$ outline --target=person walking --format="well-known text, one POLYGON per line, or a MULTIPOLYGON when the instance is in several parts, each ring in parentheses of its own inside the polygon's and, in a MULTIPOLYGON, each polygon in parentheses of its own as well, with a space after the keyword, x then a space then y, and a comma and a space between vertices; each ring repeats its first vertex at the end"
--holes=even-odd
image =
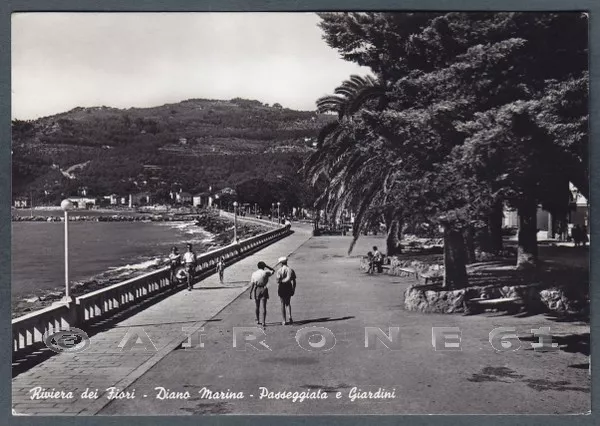
POLYGON ((267 313, 266 308, 269 295, 267 286, 269 278, 275 272, 274 269, 268 266, 261 260, 257 265, 257 270, 252 274, 250 282, 251 286, 250 291, 250 300, 254 296, 256 308, 255 311, 257 324, 266 327, 266 315, 267 313), (260 321, 260 306, 262 300, 263 310, 262 325, 260 321))
POLYGON ((219 278, 220 283, 223 284, 224 280, 224 275, 225 263, 223 258, 221 255, 221 258, 220 256, 216 265, 216 271, 218 272, 219 278))
POLYGON ((278 284, 278 294, 281 300, 282 318, 282 325, 293 324, 291 305, 291 297, 295 294, 296 282, 296 275, 294 270, 288 266, 288 259, 285 257, 280 257, 277 262, 282 265, 277 272, 276 277, 278 284), (287 321, 286 314, 286 307, 289 312, 289 322, 287 321))
POLYGON ((197 259, 195 252, 193 250, 192 244, 188 242, 187 246, 187 250, 183 256, 183 262, 185 266, 186 276, 187 274, 187 279, 188 291, 192 290, 193 281, 195 274, 197 259))
POLYGON ((173 284, 176 280, 176 274, 177 270, 181 263, 181 256, 177 248, 174 245, 171 249, 168 260, 170 268, 170 283, 173 284))

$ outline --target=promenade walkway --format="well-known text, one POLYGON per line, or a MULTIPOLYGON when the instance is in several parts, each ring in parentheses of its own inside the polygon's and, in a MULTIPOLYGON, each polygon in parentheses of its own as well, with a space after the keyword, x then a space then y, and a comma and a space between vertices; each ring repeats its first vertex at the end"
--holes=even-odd
MULTIPOLYGON (((216 414, 334 414, 515 413, 586 413, 590 408, 590 378, 588 374, 589 328, 588 324, 556 322, 543 315, 519 317, 498 313, 473 316, 449 315, 428 315, 404 310, 402 293, 413 279, 383 275, 370 276, 358 271, 358 258, 346 256, 350 237, 319 237, 311 239, 297 250, 290 259, 290 265, 297 271, 299 279, 297 293, 293 300, 294 325, 282 327, 278 299, 269 302, 265 342, 271 350, 259 351, 249 348, 244 352, 232 348, 232 328, 254 326, 253 302, 245 294, 221 312, 215 321, 205 325, 202 350, 174 350, 129 387, 145 397, 111 402, 99 413, 109 415, 133 415, 141 413, 157 415, 216 414), (327 327, 336 336, 336 346, 327 351, 307 351, 299 347, 295 335, 302 327, 327 327), (364 348, 366 326, 386 328, 396 326, 400 328, 401 349, 393 351, 380 344, 372 350, 364 348), (439 352, 432 348, 432 327, 457 326, 462 330, 462 352, 439 352), (515 327, 521 339, 521 348, 514 352, 496 352, 489 343, 489 332, 500 326, 515 327), (260 398, 260 386, 272 392, 322 390, 328 393, 328 399, 293 402, 288 400, 260 398), (532 350, 532 329, 548 326, 562 349, 555 352, 540 352, 532 350), (349 399, 353 387, 375 392, 378 388, 395 389, 395 398, 385 400, 349 399), (199 392, 204 387, 216 392, 244 392, 244 399, 219 400, 202 398, 199 392), (189 392, 190 399, 156 400, 157 387, 164 387, 173 392, 189 392)), ((360 239, 355 254, 365 253, 373 244, 384 245, 380 238, 366 237, 360 239)))
POLYGON ((196 284, 193 291, 181 291, 118 323, 113 327, 92 336, 89 348, 82 352, 73 354, 65 353, 58 354, 12 379, 13 409, 17 414, 54 415, 94 414, 108 402, 104 391, 110 387, 125 388, 131 384, 161 359, 180 345, 187 338, 182 326, 192 330, 199 329, 210 321, 216 321, 215 316, 247 289, 248 280, 260 258, 271 264, 275 264, 278 257, 292 253, 310 237, 310 229, 300 227, 295 233, 228 267, 225 273, 226 284, 221 285, 216 274, 196 284), (124 351, 118 346, 127 335, 126 341, 132 336, 142 336, 142 329, 157 349, 151 352, 136 350, 124 351), (71 391, 73 398, 61 398, 31 399, 31 388, 42 387, 46 391, 71 391), (98 399, 86 399, 80 397, 87 387, 92 391, 98 389, 98 399))
MULTIPOLYGON (((180 293, 131 318, 105 335, 106 345, 98 338, 91 340, 100 347, 93 352, 62 356, 13 380, 17 411, 117 415, 264 414, 481 414, 508 413, 548 414, 584 413, 590 410, 590 378, 588 374, 589 324, 557 322, 543 315, 519 317, 500 313, 472 316, 423 314, 403 310, 403 292, 414 279, 382 275, 367 275, 359 271, 357 258, 346 254, 350 237, 334 236, 309 238, 306 233, 297 233, 228 269, 226 274, 227 288, 208 290, 218 285, 213 277, 202 284, 202 290, 180 293), (249 300, 244 284, 259 257, 273 262, 278 255, 291 253, 290 264, 298 274, 298 287, 293 302, 294 326, 282 326, 276 284, 272 283, 264 341, 271 350, 236 350, 232 344, 234 327, 254 327, 254 302, 249 300), (92 389, 115 385, 136 398, 107 401, 105 396, 89 402, 76 398, 74 402, 28 401, 26 391, 40 383, 44 387, 92 389), (158 353, 149 355, 139 352, 123 353, 112 347, 132 325, 142 326, 159 348, 158 353), (298 331, 307 327, 325 327, 335 335, 336 345, 328 351, 306 351, 295 341, 298 331), (432 327, 457 326, 462 331, 461 352, 436 352, 432 345, 432 327), (365 327, 378 327, 387 332, 389 327, 399 327, 401 343, 399 350, 392 350, 379 343, 372 349, 365 349, 365 327), (497 352, 490 345, 489 334, 495 327, 515 327, 521 340, 521 348, 513 352, 497 352), (261 398, 261 386, 272 392, 320 391, 328 395, 327 399, 293 402, 288 399, 261 398), (562 349, 552 352, 533 351, 531 330, 547 326, 562 349), (203 347, 191 350, 180 347, 183 336, 177 334, 181 325, 203 326, 203 347), (387 399, 352 399, 355 389, 375 392, 381 387, 395 396, 387 399), (208 399, 200 394, 204 387, 214 392, 243 393, 244 399, 208 399), (180 399, 158 399, 158 386, 180 394, 180 399), (222 295, 219 302, 205 307, 208 292, 222 295)), ((363 254, 374 244, 384 246, 382 238, 366 237, 359 241, 355 254, 363 254)))

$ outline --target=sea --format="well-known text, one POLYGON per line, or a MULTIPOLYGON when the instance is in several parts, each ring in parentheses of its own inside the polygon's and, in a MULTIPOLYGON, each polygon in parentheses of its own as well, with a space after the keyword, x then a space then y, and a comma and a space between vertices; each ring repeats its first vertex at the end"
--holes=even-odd
MULTIPOLYGON (((214 236, 192 222, 123 222, 69 221, 69 277, 71 283, 84 283, 93 280, 97 282, 112 280, 116 278, 128 279, 165 262, 171 247, 176 245, 182 253, 187 242, 193 243, 196 253, 200 254, 212 248, 211 242, 214 236)), ((51 291, 64 291, 64 222, 12 222, 11 260, 12 266, 12 301, 34 299, 51 291)))

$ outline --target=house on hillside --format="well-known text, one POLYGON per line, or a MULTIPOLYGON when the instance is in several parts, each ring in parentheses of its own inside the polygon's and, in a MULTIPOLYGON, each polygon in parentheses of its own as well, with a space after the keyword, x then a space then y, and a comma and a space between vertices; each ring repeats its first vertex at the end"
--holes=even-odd
POLYGON ((171 191, 170 194, 171 201, 178 204, 191 204, 193 199, 192 195, 190 193, 186 192, 184 192, 180 187, 179 191, 171 191))
POLYGON ((220 192, 219 190, 219 194, 223 195, 227 195, 234 196, 236 195, 236 191, 234 189, 227 187, 225 188, 223 188, 220 192))
POLYGON ((201 192, 203 193, 198 193, 193 196, 193 198, 192 203, 194 207, 210 206, 209 202, 210 194, 209 192, 201 192))
POLYGON ((107 203, 114 206, 114 205, 118 205, 120 200, 119 201, 119 196, 116 194, 109 194, 111 195, 106 195, 102 197, 105 201, 107 203))
POLYGON ((130 195, 131 199, 131 206, 142 205, 147 205, 151 204, 151 197, 150 193, 146 192, 139 192, 141 193, 132 194, 130 195))
POLYGON ((192 203, 192 196, 190 193, 181 191, 181 192, 176 193, 176 202, 182 204, 188 204, 192 203))

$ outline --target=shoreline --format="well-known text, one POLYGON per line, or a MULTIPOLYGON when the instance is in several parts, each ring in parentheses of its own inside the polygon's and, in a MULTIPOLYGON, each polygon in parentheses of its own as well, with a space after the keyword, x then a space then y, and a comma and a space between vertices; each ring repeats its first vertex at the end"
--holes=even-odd
MULTIPOLYGON (((168 253, 142 259, 132 260, 124 265, 117 265, 85 279, 71 282, 71 294, 75 297, 142 275, 165 266, 168 253)), ((204 211, 192 216, 196 222, 191 223, 191 218, 178 220, 156 221, 160 222, 188 222, 192 226, 198 226, 206 234, 206 238, 200 243, 196 243, 196 253, 200 255, 207 252, 230 244, 233 239, 233 222, 211 211, 204 211)), ((23 294, 11 301, 11 318, 13 319, 46 307, 59 300, 64 296, 64 288, 59 286, 49 289, 44 289, 34 293, 23 294)), ((264 232, 269 228, 258 225, 243 223, 238 223, 238 237, 244 239, 264 232)))
MULTIPOLYGON (((69 212, 69 221, 139 221, 156 222, 189 221, 194 220, 202 215, 208 214, 214 214, 214 210, 186 207, 174 208, 158 207, 154 208, 150 207, 140 207, 136 208, 115 208, 75 209, 69 212)), ((63 210, 59 207, 51 206, 49 207, 36 207, 32 209, 23 208, 21 209, 11 208, 11 222, 64 222, 63 210)))

